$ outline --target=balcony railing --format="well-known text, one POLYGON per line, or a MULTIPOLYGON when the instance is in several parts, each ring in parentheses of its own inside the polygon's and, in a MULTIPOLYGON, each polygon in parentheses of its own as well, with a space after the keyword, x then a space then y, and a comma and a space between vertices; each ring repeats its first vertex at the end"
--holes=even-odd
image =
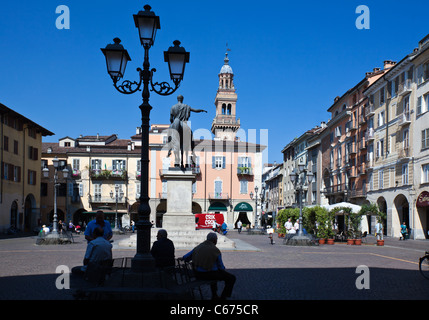
POLYGON ((411 92, 411 86, 412 84, 411 79, 408 79, 402 83, 399 84, 398 89, 398 95, 404 95, 410 92, 411 92))
POLYGON ((350 198, 358 198, 362 197, 365 198, 366 196, 366 190, 364 189, 355 189, 350 191, 350 198))
POLYGON ((246 175, 253 175, 253 171, 251 167, 238 166, 237 169, 237 174, 246 175))
MULTIPOLYGON (((95 194, 93 195, 89 195, 88 198, 89 202, 92 203, 116 203, 116 197, 111 198, 110 196, 103 196, 100 194, 95 194)), ((122 204, 125 203, 126 199, 126 197, 121 197, 123 198, 118 198, 118 203, 122 204)))
POLYGON ((409 112, 405 112, 399 116, 398 126, 399 125, 401 126, 406 125, 411 123, 411 119, 410 114, 409 112))
POLYGON ((365 138, 367 141, 374 140, 375 136, 374 130, 373 128, 369 128, 366 133, 365 138))
POLYGON ((345 185, 343 184, 336 184, 338 185, 334 185, 325 187, 325 190, 326 194, 331 194, 340 193, 345 191, 345 185))
POLYGON ((370 103, 366 106, 365 111, 365 116, 367 117, 371 116, 375 114, 375 108, 373 103, 370 103))
POLYGON ((411 156, 411 152, 409 148, 407 147, 403 148, 401 148, 398 152, 399 159, 400 158, 410 158, 411 156))
POLYGON ((229 194, 227 193, 217 192, 213 192, 215 193, 209 193, 209 199, 217 199, 228 200, 229 198, 229 194))
POLYGON ((90 171, 90 175, 91 179, 96 180, 127 180, 128 178, 127 171, 125 170, 107 170, 97 169, 93 169, 90 171))
POLYGON ((367 146, 366 141, 366 137, 362 137, 360 141, 359 142, 359 149, 361 150, 366 149, 367 146))

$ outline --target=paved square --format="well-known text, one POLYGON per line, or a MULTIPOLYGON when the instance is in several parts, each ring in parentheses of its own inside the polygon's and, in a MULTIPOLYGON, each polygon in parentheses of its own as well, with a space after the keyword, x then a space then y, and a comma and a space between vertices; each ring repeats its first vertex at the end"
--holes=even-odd
MULTIPOLYGON (((360 246, 352 246, 340 243, 310 247, 293 247, 283 245, 281 239, 275 238, 275 244, 271 245, 267 235, 249 235, 243 231, 240 235, 235 231, 230 231, 227 237, 237 240, 238 250, 222 250, 224 263, 228 270, 236 276, 237 280, 231 300, 313 300, 326 299, 344 300, 401 299, 412 300, 429 299, 429 282, 420 275, 418 268, 418 259, 428 247, 429 242, 414 240, 401 241, 387 238, 385 246, 381 247, 375 246, 374 237, 368 237, 367 242, 360 246), (362 272, 356 273, 357 266, 367 266, 369 271, 369 289, 357 289, 356 281, 362 272)), ((74 244, 51 246, 37 246, 35 237, 29 237, 0 240, 0 299, 53 299, 66 300, 73 299, 73 280, 71 290, 57 290, 54 283, 59 274, 55 274, 57 266, 64 265, 70 268, 81 264, 86 246, 83 236, 76 236, 74 244)), ((133 257, 136 249, 119 249, 114 246, 113 257, 133 257)), ((176 258, 185 254, 188 250, 176 250, 176 258)), ((125 236, 114 236, 115 243, 125 236)))

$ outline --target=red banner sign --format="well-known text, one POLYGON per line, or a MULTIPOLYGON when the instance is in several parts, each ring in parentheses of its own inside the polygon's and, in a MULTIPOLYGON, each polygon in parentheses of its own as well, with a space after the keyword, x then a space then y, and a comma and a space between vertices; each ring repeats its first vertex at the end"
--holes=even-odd
POLYGON ((428 207, 429 205, 429 193, 428 191, 425 191, 421 192, 417 199, 416 207, 428 207))
POLYGON ((208 213, 206 214, 195 214, 195 217, 198 218, 197 225, 196 229, 209 229, 213 228, 214 223, 212 222, 216 221, 219 225, 222 225, 224 221, 224 217, 223 214, 214 214, 208 213))

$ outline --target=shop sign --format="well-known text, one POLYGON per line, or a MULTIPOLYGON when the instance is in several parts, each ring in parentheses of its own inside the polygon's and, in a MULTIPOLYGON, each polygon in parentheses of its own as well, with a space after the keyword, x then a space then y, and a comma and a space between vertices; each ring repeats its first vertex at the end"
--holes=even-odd
POLYGON ((429 193, 428 191, 425 191, 421 192, 417 199, 416 207, 428 207, 429 205, 429 193))

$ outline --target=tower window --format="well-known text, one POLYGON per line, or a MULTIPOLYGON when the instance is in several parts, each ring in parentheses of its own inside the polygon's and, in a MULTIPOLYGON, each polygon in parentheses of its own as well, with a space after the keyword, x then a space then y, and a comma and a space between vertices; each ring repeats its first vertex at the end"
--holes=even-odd
POLYGON ((227 115, 231 115, 231 104, 228 104, 227 111, 227 115))
POLYGON ((222 115, 225 115, 226 113, 226 104, 222 104, 222 115))

